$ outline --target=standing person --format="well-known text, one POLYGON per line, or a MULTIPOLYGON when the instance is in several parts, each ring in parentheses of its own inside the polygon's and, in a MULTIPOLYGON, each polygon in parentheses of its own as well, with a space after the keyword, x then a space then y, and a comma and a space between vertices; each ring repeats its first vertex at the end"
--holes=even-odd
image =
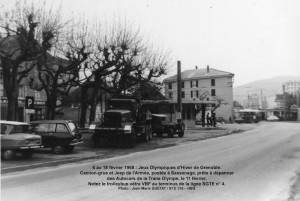
POLYGON ((207 127, 209 127, 211 123, 211 121, 210 114, 208 112, 206 116, 207 123, 207 127))
POLYGON ((212 125, 214 127, 216 127, 216 115, 213 111, 211 119, 212 125))

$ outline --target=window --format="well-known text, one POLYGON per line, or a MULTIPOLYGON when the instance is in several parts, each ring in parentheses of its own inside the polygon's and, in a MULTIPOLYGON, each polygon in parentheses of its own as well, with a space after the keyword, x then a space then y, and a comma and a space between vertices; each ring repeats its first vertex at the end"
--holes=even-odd
POLYGON ((181 88, 184 88, 184 82, 181 82, 181 88))
POLYGON ((55 130, 56 124, 40 124, 38 125, 34 128, 35 133, 36 132, 55 132, 55 130))
POLYGON ((181 93, 181 98, 185 98, 185 92, 183 90, 181 93))
POLYGON ((4 87, 1 83, 0 86, 0 97, 6 97, 6 93, 5 92, 4 87))
POLYGON ((25 98, 27 94, 27 87, 23 85, 21 85, 20 84, 19 89, 18 93, 19 91, 18 97, 20 97, 25 98))
POLYGON ((67 127, 63 124, 57 124, 56 132, 68 132, 68 131, 67 127))
POLYGON ((211 79, 211 86, 215 86, 215 79, 211 79))
POLYGON ((211 89, 211 94, 212 96, 216 96, 216 90, 215 89, 211 89))
POLYGON ((192 80, 194 81, 190 81, 191 88, 198 87, 198 80, 192 80))
POLYGON ((172 99, 173 97, 173 92, 169 92, 169 98, 172 99))
POLYGON ((35 90, 35 99, 41 99, 40 94, 40 92, 35 90))
POLYGON ((172 89, 172 83, 168 83, 168 89, 172 89))
POLYGON ((191 98, 196 98, 197 97, 198 99, 199 95, 199 91, 198 90, 194 90, 192 91, 191 92, 191 98))

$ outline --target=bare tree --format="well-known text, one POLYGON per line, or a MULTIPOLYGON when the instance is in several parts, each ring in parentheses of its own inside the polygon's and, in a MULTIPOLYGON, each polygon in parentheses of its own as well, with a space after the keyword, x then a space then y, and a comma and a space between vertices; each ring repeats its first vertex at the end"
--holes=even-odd
POLYGON ((43 53, 51 48, 56 35, 60 28, 60 24, 57 23, 58 15, 49 16, 50 13, 33 5, 23 4, 17 1, 15 9, 7 9, 0 13, 0 56, 3 75, 4 90, 5 90, 8 100, 7 120, 17 120, 18 96, 18 86, 22 79, 28 75, 37 60, 43 53))
MULTIPOLYGON (((95 120, 96 106, 99 100, 100 92, 103 91, 115 95, 125 94, 131 87, 144 82, 149 82, 151 79, 156 78, 166 73, 169 62, 169 55, 165 52, 152 48, 151 50, 149 43, 144 41, 140 34, 139 29, 135 29, 126 22, 122 23, 113 21, 115 22, 109 27, 108 31, 103 31, 103 29, 96 29, 94 39, 95 49, 91 57, 90 67, 92 72, 92 78, 90 84, 93 88, 90 116, 90 122, 95 120)), ((80 114, 86 114, 83 110, 80 114)))
POLYGON ((43 56, 39 60, 37 64, 38 74, 38 79, 32 76, 30 84, 33 89, 40 90, 45 90, 47 98, 46 103, 46 119, 55 119, 56 109, 62 106, 61 100, 69 94, 72 89, 82 82, 80 75, 81 70, 84 65, 81 65, 88 59, 89 53, 89 43, 87 39, 88 35, 87 30, 85 26, 80 26, 77 24, 68 27, 68 29, 64 29, 64 35, 62 34, 55 47, 55 54, 51 55, 47 52, 44 52, 43 56))

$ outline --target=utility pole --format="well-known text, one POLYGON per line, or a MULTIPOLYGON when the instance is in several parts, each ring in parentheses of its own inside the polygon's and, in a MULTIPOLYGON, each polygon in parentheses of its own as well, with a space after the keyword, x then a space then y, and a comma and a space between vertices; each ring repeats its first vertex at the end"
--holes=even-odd
POLYGON ((179 60, 177 63, 177 116, 178 114, 177 119, 178 123, 181 123, 182 121, 181 112, 182 114, 182 101, 181 92, 182 94, 181 85, 181 63, 179 60))

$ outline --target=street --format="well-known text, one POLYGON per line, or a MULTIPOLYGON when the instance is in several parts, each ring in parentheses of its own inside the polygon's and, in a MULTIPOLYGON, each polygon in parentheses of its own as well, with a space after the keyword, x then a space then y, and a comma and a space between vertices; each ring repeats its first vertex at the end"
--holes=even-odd
POLYGON ((2 191, 1 197, 3 201, 10 200, 103 200, 231 200, 256 200, 260 201, 295 200, 300 200, 300 191, 299 187, 300 181, 300 124, 283 122, 262 122, 254 129, 241 133, 199 141, 178 144, 174 146, 145 151, 134 152, 126 155, 103 159, 97 159, 69 164, 58 165, 54 167, 42 167, 9 173, 1 175, 2 191), (144 179, 142 181, 138 180, 138 176, 144 179), (124 184, 133 184, 127 186, 124 184))

